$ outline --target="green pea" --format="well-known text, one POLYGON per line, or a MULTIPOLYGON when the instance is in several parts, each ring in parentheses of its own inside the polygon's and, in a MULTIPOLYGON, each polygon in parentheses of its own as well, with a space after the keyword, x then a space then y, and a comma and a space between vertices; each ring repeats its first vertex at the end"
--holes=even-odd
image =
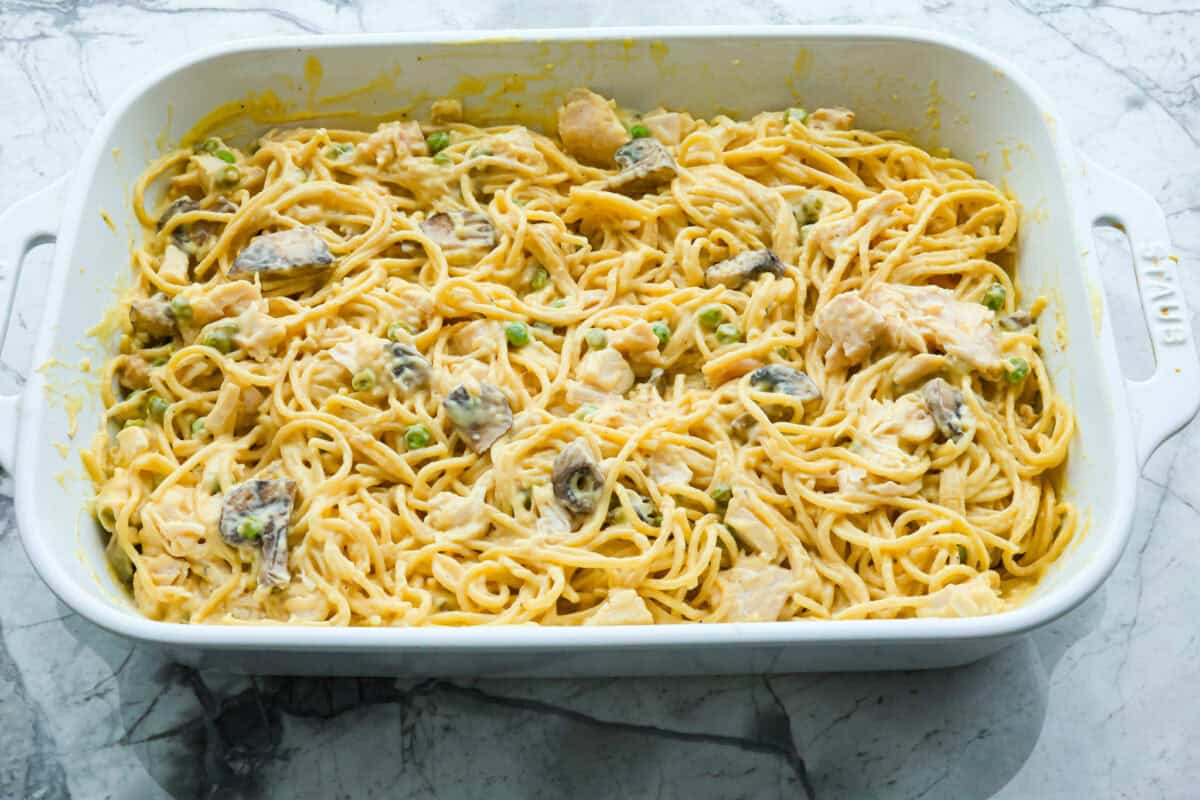
POLYGON ((779 356, 785 360, 790 360, 791 356, 791 352, 789 347, 785 346, 780 346, 776 348, 776 352, 779 356))
POLYGON ((172 315, 178 320, 187 320, 192 318, 193 310, 188 300, 180 295, 176 295, 170 302, 170 307, 172 315))
POLYGON ((241 179, 241 172, 235 165, 230 165, 221 169, 217 176, 217 182, 221 185, 226 187, 236 185, 241 179))
POLYGON ((236 156, 230 150, 220 149, 213 154, 219 159, 228 164, 232 164, 236 163, 236 156))
POLYGON ((721 306, 715 305, 708 305, 703 307, 699 310, 698 317, 699 322, 702 327, 710 331, 716 329, 720 324, 724 318, 724 310, 721 306))
POLYGON ((578 408, 574 413, 574 415, 577 419, 585 421, 589 419, 596 414, 599 409, 596 405, 589 403, 585 403, 578 408))
POLYGON ((785 122, 796 121, 802 123, 806 121, 808 115, 806 109, 799 107, 791 107, 785 113, 785 122))
POLYGON ((534 270, 530 282, 530 287, 535 291, 539 291, 547 286, 549 282, 549 271, 544 267, 538 264, 534 270))
POLYGON ((964 564, 968 563, 968 552, 965 546, 961 545, 957 545, 957 551, 958 555, 959 563, 964 564))
POLYGON ((190 426, 190 431, 193 437, 198 437, 203 436, 207 431, 205 419, 202 417, 194 420, 193 421, 190 426))
POLYGON ((144 427, 145 425, 144 421, 140 419, 129 419, 125 420, 122 426, 123 428, 140 427, 144 427))
POLYGON ((823 207, 823 201, 821 197, 814 193, 806 193, 801 199, 798 205, 794 210, 794 215, 798 225, 802 227, 817 222, 820 217, 820 212, 823 207))
POLYGON ((367 391, 375 387, 376 383, 376 377, 374 371, 368 368, 360 371, 353 376, 351 384, 352 389, 357 392, 367 391))
POLYGON ((147 401, 146 406, 146 413, 153 419, 157 421, 161 421, 170 405, 165 399, 156 394, 152 394, 147 401))
POLYGON ((1019 384, 1026 378, 1029 372, 1029 364, 1025 359, 1018 357, 1008 358, 1005 364, 1005 368, 1004 377, 1006 382, 1010 384, 1019 384))
POLYGON ((450 145, 450 137, 448 132, 444 131, 437 131, 430 134, 426 139, 427 146, 432 155, 436 155, 442 151, 450 145))
POLYGON ((409 426, 405 431, 404 438, 406 446, 409 450, 415 450, 427 447, 430 443, 432 438, 432 434, 428 427, 420 423, 409 426))
POLYGON ((585 337, 586 342, 589 348, 597 350, 604 349, 607 345, 608 340, 607 333, 601 329, 591 329, 586 332, 585 337))
POLYGON ((386 332, 387 337, 394 342, 402 341, 404 333, 411 335, 416 333, 415 329, 408 323, 397 321, 389 325, 386 332))
POLYGON ((444 166, 451 165, 453 162, 448 153, 442 152, 433 156, 432 161, 437 164, 444 166))
POLYGON ((997 311, 1003 308, 1006 300, 1006 291, 1004 286, 999 283, 993 283, 985 292, 981 303, 993 311, 997 311))
POLYGON ((633 139, 649 138, 651 136, 651 132, 647 126, 641 123, 632 125, 629 129, 630 135, 633 139))
POLYGON ((513 347, 522 347, 526 345, 530 342, 530 335, 528 326, 522 322, 509 322, 505 329, 505 334, 508 341, 513 347))
POLYGON ((557 298, 549 303, 549 306, 553 308, 562 308, 566 306, 567 302, 565 298, 557 298))
POLYGON ((243 538, 253 540, 257 539, 262 535, 264 527, 263 523, 256 517, 252 516, 248 516, 238 525, 237 530, 238 534, 243 538))
POLYGON ((326 157, 332 160, 341 161, 348 154, 352 153, 355 149, 354 145, 349 143, 333 143, 326 151, 326 157))
POLYGON ((213 137, 206 139, 195 148, 200 152, 214 153, 223 147, 223 144, 219 138, 213 137))
POLYGON ((205 333, 200 341, 202 345, 216 350, 221 353, 226 354, 230 353, 234 349, 233 332, 228 328, 224 327, 220 327, 209 330, 205 333))
POLYGON ((667 346, 671 336, 671 330, 668 324, 662 321, 655 321, 651 326, 653 332, 659 342, 659 348, 667 346))
POLYGON ((716 340, 722 344, 729 344, 737 342, 741 339, 742 334, 739 328, 733 323, 723 323, 717 327, 715 334, 716 340))
POLYGON ((732 496, 732 489, 728 484, 720 483, 712 486, 709 491, 710 497, 719 505, 724 505, 728 503, 732 496))

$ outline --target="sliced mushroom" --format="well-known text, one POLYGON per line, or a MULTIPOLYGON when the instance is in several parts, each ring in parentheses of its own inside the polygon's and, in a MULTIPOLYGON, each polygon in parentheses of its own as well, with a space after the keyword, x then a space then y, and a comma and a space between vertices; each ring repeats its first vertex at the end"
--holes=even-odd
POLYGON ((288 533, 296 486, 290 478, 274 479, 251 479, 235 486, 225 494, 219 525, 219 530, 223 540, 230 545, 261 547, 262 555, 259 581, 265 585, 274 586, 285 585, 290 579, 288 568, 288 533))
POLYGON ((584 441, 580 439, 576 439, 561 450, 554 462, 552 472, 552 482, 555 496, 563 506, 574 513, 585 514, 592 512, 596 507, 604 481, 603 476, 584 441))
POLYGON ((428 385, 431 371, 429 362, 412 346, 400 343, 390 343, 387 349, 389 360, 389 371, 395 383, 407 393, 411 393, 428 385))
POLYGON ((677 173, 677 167, 671 155, 661 143, 652 138, 641 138, 633 140, 618 148, 613 156, 621 171, 607 182, 606 187, 610 190, 630 195, 646 193, 673 179, 677 173))
MULTIPOLYGON (((190 224, 182 224, 175 226, 171 233, 172 243, 186 254, 198 256, 208 249, 219 228, 219 223, 208 221, 203 221, 190 224)), ((200 205, 189 197, 181 197, 172 202, 160 217, 157 223, 157 230, 161 231, 172 218, 178 214, 200 210, 200 205)), ((211 210, 222 213, 231 213, 237 210, 237 207, 222 197, 211 210)))
POLYGON ((731 422, 731 431, 736 439, 742 442, 747 442, 754 438, 757 424, 757 420, 752 414, 746 413, 742 413, 731 422))
POLYGON ((927 382, 922 389, 922 395, 940 433, 949 440, 957 440, 964 432, 966 423, 970 416, 970 412, 966 405, 962 392, 952 386, 942 378, 936 378, 927 382))
POLYGON ((513 415, 507 398, 500 389, 489 383, 480 382, 478 395, 472 395, 465 386, 460 385, 445 398, 443 405, 452 423, 471 449, 477 453, 486 452, 494 442, 512 428, 513 415))
POLYGON ((759 391, 783 394, 798 398, 803 401, 820 399, 822 395, 815 383, 803 372, 782 364, 771 364, 755 370, 748 376, 751 387, 759 391))
POLYGON ((476 212, 455 210, 455 211, 436 213, 420 223, 420 230, 444 250, 490 249, 496 245, 495 228, 487 216, 476 212))
POLYGON ((172 337, 176 330, 176 319, 167 295, 160 292, 148 298, 131 300, 129 315, 131 325, 135 333, 142 334, 155 339, 172 337))
POLYGON ((1017 331, 1033 324, 1033 318, 1029 311, 1025 310, 1019 310, 998 319, 998 323, 1003 330, 1012 331, 1017 331))
POLYGON ((238 255, 229 271, 230 276, 257 274, 268 276, 287 276, 315 269, 322 269, 333 264, 334 258, 327 245, 314 228, 309 225, 261 235, 252 240, 238 255))
POLYGON ((645 497, 639 493, 634 491, 627 491, 627 495, 631 506, 638 517, 641 521, 651 525, 660 525, 662 521, 662 515, 650 499, 645 497))
POLYGON ((779 276, 784 274, 786 268, 770 248, 743 252, 733 257, 709 266, 705 273, 706 283, 709 287, 722 285, 732 289, 736 289, 764 274, 779 276))

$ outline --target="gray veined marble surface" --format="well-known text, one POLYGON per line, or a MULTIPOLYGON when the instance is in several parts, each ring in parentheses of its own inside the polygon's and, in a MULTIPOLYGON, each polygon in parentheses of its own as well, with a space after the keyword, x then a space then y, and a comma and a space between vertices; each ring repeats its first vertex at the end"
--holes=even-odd
MULTIPOLYGON (((1200 763, 1200 647, 1197 624, 1200 608, 1200 425, 1195 424, 1161 449, 1143 475, 1132 544, 1106 587, 1075 612, 1000 654, 967 668, 929 673, 575 681, 425 681, 234 678, 177 667, 90 626, 58 603, 32 572, 14 528, 10 480, 0 476, 0 797, 61 798, 639 797, 1196 798, 1200 763)), ((1143 185, 1165 206, 1193 305, 1200 301, 1200 10, 1195 3, 1018 2, 989 4, 951 0, 899 5, 858 0, 816 6, 775 0, 570 2, 459 0, 376 4, 346 0, 283 3, 47 2, 0 2, 0 208, 71 169, 96 120, 142 67, 230 37, 293 33, 626 24, 863 22, 911 25, 954 32, 1013 58, 1058 100, 1080 149, 1143 185)), ((1127 370, 1146 372, 1131 281, 1114 279, 1110 289, 1127 370)), ((10 391, 28 368, 18 332, 2 355, 0 391, 10 391)), ((28 262, 35 269, 47 259, 41 251, 28 262)), ((1114 256, 1111 273, 1129 272, 1114 256)))

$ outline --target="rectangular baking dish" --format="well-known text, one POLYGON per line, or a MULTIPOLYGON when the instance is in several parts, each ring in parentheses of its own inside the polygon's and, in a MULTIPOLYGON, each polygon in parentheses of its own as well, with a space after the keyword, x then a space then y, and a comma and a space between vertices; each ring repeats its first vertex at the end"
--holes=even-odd
POLYGON ((307 37, 240 42, 204 51, 148 79, 110 110, 95 132, 75 172, 10 208, 0 220, 0 259, 9 313, 16 268, 31 244, 52 237, 57 245, 34 355, 35 369, 20 395, 0 397, 0 462, 15 474, 17 516, 23 542, 38 573, 65 604, 93 622, 122 636, 168 650, 173 658, 195 665, 258 673, 596 675, 924 668, 969 663, 1069 611, 1097 588, 1112 569, 1129 536, 1138 471, 1155 447, 1193 415, 1200 400, 1200 370, 1160 208, 1142 190, 1077 156, 1045 94, 1009 65, 971 45, 935 33, 875 28, 774 28, 636 29, 307 37), (1070 495, 1084 510, 1089 527, 1026 604, 986 618, 694 625, 567 629, 529 626, 464 629, 330 629, 294 626, 244 627, 188 626, 155 622, 142 617, 106 570, 98 528, 84 510, 90 491, 75 454, 97 428, 100 408, 79 360, 102 361, 87 332, 100 322, 127 270, 129 244, 138 235, 128 199, 135 178, 151 159, 205 117, 227 131, 260 132, 287 116, 308 118, 305 124, 374 125, 382 115, 404 109, 422 115, 432 98, 461 96, 473 120, 516 119, 544 127, 564 89, 587 85, 636 109, 662 104, 699 114, 744 114, 796 105, 853 107, 862 127, 905 130, 926 146, 944 145, 1017 194, 1025 210, 1018 274, 1027 296, 1044 292, 1052 302, 1039 323, 1048 365, 1079 416, 1067 476, 1070 495), (1132 238, 1139 284, 1158 364, 1151 379, 1127 381, 1120 371, 1091 238, 1097 220, 1122 225, 1132 238))

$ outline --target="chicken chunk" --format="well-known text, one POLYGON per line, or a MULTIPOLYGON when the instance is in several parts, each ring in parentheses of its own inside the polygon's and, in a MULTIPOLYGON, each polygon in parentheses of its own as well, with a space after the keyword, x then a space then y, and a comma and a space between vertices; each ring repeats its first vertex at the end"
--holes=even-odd
POLYGON ((1004 602, 993 585, 994 573, 985 572, 977 575, 964 583, 948 585, 929 595, 927 603, 917 609, 916 613, 918 617, 972 617, 997 613, 1004 609, 1004 602))
POLYGON ((413 121, 390 121, 382 124, 363 142, 357 146, 358 154, 380 167, 384 167, 410 156, 423 156, 429 154, 425 138, 418 122, 413 121))
POLYGON ((612 103, 599 95, 585 88, 576 88, 568 92, 563 105, 558 112, 558 132, 565 150, 577 159, 592 166, 612 167, 616 164, 614 157, 616 150, 629 140, 629 135, 620 120, 612 103))
POLYGON ((581 359, 575 375, 582 381, 601 391, 622 394, 632 388, 635 382, 634 372, 623 356, 614 348, 606 348, 602 350, 591 351, 581 359))
POLYGON ((828 341, 825 356, 828 366, 835 368, 844 365, 859 364, 869 355, 886 328, 882 314, 864 300, 858 291, 853 290, 836 295, 816 312, 814 324, 824 340, 828 341))
POLYGON ((589 626, 598 625, 635 625, 652 624, 654 620, 642 597, 634 589, 612 589, 604 600, 582 624, 589 626))
POLYGON ((761 556, 747 556, 738 559, 735 566, 720 573, 717 580, 723 595, 728 595, 730 602, 725 617, 727 621, 755 622, 777 621, 792 591, 795 581, 791 571, 772 564, 761 556))
POLYGON ((838 107, 818 108, 808 116, 807 126, 815 130, 849 130, 854 126, 855 114, 849 109, 838 107))

